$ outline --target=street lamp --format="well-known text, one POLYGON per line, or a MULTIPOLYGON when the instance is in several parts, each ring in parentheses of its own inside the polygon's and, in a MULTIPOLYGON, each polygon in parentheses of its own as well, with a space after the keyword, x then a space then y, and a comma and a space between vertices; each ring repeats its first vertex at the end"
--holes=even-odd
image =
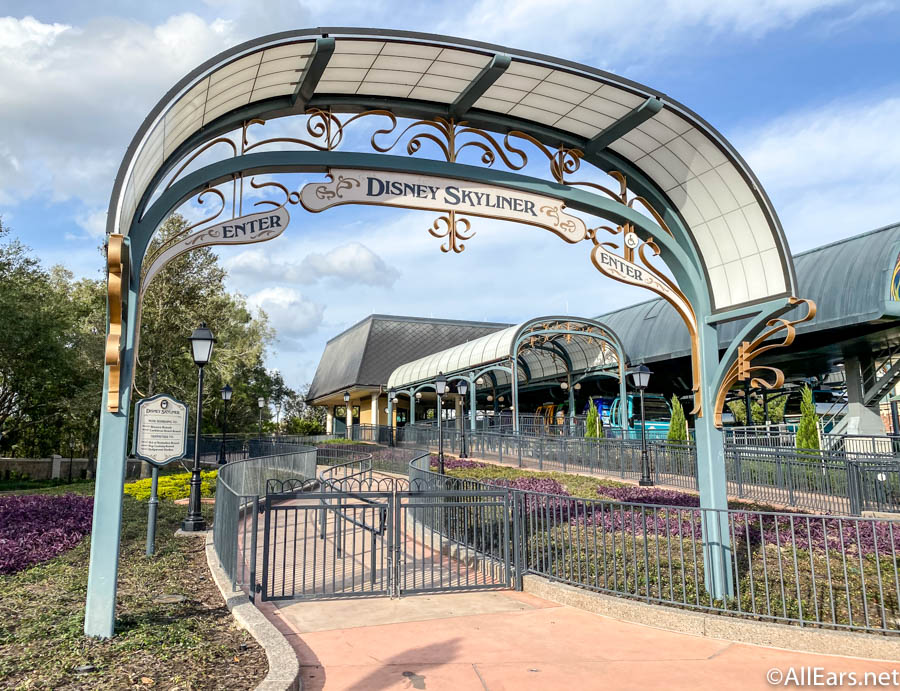
POLYGON ((197 407, 195 425, 194 460, 190 483, 189 509, 187 517, 182 521, 181 527, 184 532, 196 532, 205 531, 207 527, 201 511, 201 478, 200 455, 204 370, 205 365, 209 362, 215 341, 213 334, 204 321, 194 330, 189 338, 193 359, 199 370, 198 379, 197 407))
POLYGON ((262 437, 262 413, 266 402, 264 397, 259 397, 257 402, 258 402, 259 415, 258 430, 258 435, 261 441, 262 437))
POLYGON ((435 390, 437 397, 437 412, 439 451, 439 466, 441 475, 444 475, 445 469, 443 451, 443 436, 442 413, 442 398, 447 389, 447 381, 442 372, 440 372, 435 380, 435 390))
POLYGON ((227 459, 226 454, 227 428, 227 414, 228 404, 232 398, 233 390, 227 383, 221 390, 221 395, 224 407, 223 414, 222 437, 222 450, 220 464, 225 464, 227 459))
POLYGON ((388 406, 386 410, 387 416, 387 422, 390 445, 394 447, 394 413, 395 407, 399 400, 395 389, 391 388, 388 393, 388 406))
POLYGON ((641 478, 639 482, 639 486, 651 486, 654 484, 650 476, 650 470, 646 439, 646 427, 644 401, 644 393, 652 373, 648 367, 642 364, 630 372, 632 378, 633 386, 639 390, 640 394, 641 422, 641 478))
POLYGON ((462 433, 461 442, 461 457, 465 458, 467 456, 465 430, 466 422, 465 417, 466 395, 468 391, 468 383, 464 380, 459 380, 457 384, 457 391, 462 399, 462 422, 461 429, 462 433))

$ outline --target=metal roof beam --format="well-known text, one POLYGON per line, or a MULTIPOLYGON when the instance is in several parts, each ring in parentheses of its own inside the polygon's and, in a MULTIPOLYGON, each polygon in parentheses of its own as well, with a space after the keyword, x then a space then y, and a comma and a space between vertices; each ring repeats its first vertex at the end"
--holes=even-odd
POLYGON ((588 142, 585 148, 585 154, 595 154, 605 149, 611 144, 659 112, 663 105, 663 101, 656 97, 650 97, 643 103, 607 127, 588 142))
POLYGON ((312 53, 299 79, 291 98, 291 104, 295 109, 303 110, 312 97, 319 82, 335 49, 335 38, 326 37, 317 39, 312 53))
POLYGON ((462 117, 487 90, 491 86, 498 80, 511 64, 511 56, 504 54, 495 54, 489 64, 485 66, 467 87, 461 92, 450 106, 449 110, 451 117, 458 119, 462 117))

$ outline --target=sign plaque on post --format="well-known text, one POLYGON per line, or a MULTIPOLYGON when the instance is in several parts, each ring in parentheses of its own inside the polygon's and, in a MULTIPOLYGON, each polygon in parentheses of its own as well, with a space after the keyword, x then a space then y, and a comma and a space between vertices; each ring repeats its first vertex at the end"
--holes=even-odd
POLYGON ((137 458, 148 462, 157 467, 165 465, 170 462, 184 457, 187 449, 188 405, 165 394, 158 395, 138 401, 135 407, 135 421, 134 454, 137 458))
POLYGON ((155 550, 155 533, 158 503, 157 492, 159 467, 184 457, 187 449, 188 405, 165 394, 158 395, 138 401, 135 406, 134 456, 152 464, 151 494, 148 504, 148 521, 146 551, 147 557, 152 556, 155 550))

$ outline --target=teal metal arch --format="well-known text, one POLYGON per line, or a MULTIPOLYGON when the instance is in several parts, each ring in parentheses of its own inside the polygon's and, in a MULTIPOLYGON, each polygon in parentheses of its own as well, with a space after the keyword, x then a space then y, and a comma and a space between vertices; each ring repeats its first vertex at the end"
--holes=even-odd
MULTIPOLYGON (((642 239, 653 237, 661 252, 661 258, 694 308, 698 323, 698 356, 702 399, 709 408, 740 343, 736 339, 720 359, 715 324, 736 319, 746 320, 740 338, 751 338, 770 319, 790 310, 797 283, 782 229, 762 187, 734 149, 715 130, 687 108, 649 88, 591 68, 535 54, 511 51, 487 44, 409 32, 339 28, 284 32, 241 44, 200 66, 171 89, 142 123, 123 160, 111 197, 108 230, 124 234, 132 257, 120 374, 120 406, 118 412, 107 411, 108 366, 104 371, 104 394, 98 454, 98 472, 85 623, 87 635, 108 636, 113 634, 122 491, 136 339, 135 324, 143 259, 152 235, 165 218, 183 202, 206 187, 255 173, 305 172, 314 173, 344 167, 428 174, 487 183, 542 194, 564 201, 567 206, 621 225, 631 224, 642 239), (189 152, 255 118, 269 119, 303 113, 306 106, 350 113, 369 108, 388 109, 400 118, 464 117, 470 126, 501 133, 519 130, 550 147, 578 148, 584 152, 584 160, 605 171, 619 171, 627 177, 630 189, 650 201, 673 233, 667 236, 641 212, 583 189, 509 172, 428 159, 335 151, 286 151, 244 154, 205 166, 181 177, 154 199, 158 186, 189 152), (689 121, 736 169, 772 230, 784 276, 786 291, 725 309, 716 309, 705 264, 687 222, 670 195, 636 163, 607 147, 612 140, 664 107, 689 121), (495 55, 491 70, 483 71, 453 104, 387 97, 318 93, 316 86, 334 49, 334 39, 321 34, 385 37, 389 40, 470 48, 495 55), (278 46, 302 39, 316 41, 308 66, 299 76, 293 94, 270 97, 223 113, 163 152, 129 218, 122 218, 121 203, 147 137, 166 114, 166 109, 215 67, 270 46, 278 46), (522 118, 474 108, 478 92, 504 64, 501 54, 509 52, 513 57, 601 79, 647 98, 646 102, 592 139, 522 118)), ((697 422, 698 482, 703 508, 727 508, 721 431, 714 427, 711 409, 697 422)), ((716 599, 733 593, 730 544, 723 519, 706 521, 703 538, 708 554, 707 588, 716 599)))

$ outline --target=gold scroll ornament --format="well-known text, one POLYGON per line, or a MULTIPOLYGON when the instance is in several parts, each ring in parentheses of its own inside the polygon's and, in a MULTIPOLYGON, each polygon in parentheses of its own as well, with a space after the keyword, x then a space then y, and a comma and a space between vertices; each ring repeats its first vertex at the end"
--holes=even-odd
POLYGON ((807 313, 801 318, 794 320, 779 318, 769 320, 766 324, 767 329, 751 342, 745 341, 740 344, 737 357, 728 370, 717 394, 715 405, 715 426, 722 427, 721 419, 726 397, 730 389, 739 381, 749 381, 754 388, 774 389, 783 387, 784 375, 780 369, 769 366, 756 366, 752 364, 754 358, 772 349, 790 346, 795 338, 797 324, 811 320, 815 317, 817 308, 812 300, 791 297, 789 303, 793 306, 804 304, 807 308, 807 313), (754 371, 765 371, 774 377, 770 382, 758 377, 751 376, 754 371), (766 343, 768 339, 784 331, 783 340, 766 343))
POLYGON ((115 413, 120 411, 120 373, 123 344, 123 326, 126 306, 124 298, 129 278, 128 250, 123 234, 111 234, 109 238, 107 249, 108 279, 107 292, 109 316, 109 325, 105 348, 105 365, 109 367, 109 373, 107 387, 107 411, 115 413))

